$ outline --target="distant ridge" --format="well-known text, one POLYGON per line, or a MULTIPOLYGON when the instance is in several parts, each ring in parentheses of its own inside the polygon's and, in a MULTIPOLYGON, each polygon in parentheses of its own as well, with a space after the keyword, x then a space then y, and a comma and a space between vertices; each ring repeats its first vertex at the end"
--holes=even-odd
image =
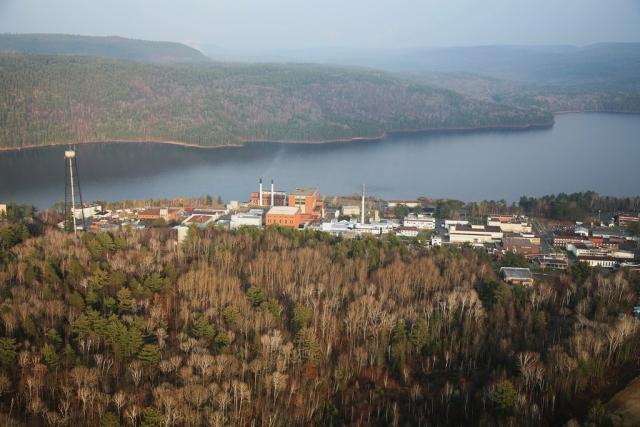
POLYGON ((196 63, 207 62, 208 58, 199 51, 182 43, 139 40, 113 36, 101 37, 59 34, 0 34, 0 53, 12 53, 46 55, 66 55, 89 56, 157 63, 196 63))
POLYGON ((443 73, 468 73, 480 76, 543 85, 601 88, 605 87, 623 90, 640 88, 640 43, 599 43, 585 46, 555 45, 495 45, 477 46, 374 49, 325 48, 278 50, 242 51, 227 50, 206 45, 202 47, 204 53, 214 60, 226 60, 252 62, 304 62, 367 67, 393 72, 416 73, 438 72, 443 73))

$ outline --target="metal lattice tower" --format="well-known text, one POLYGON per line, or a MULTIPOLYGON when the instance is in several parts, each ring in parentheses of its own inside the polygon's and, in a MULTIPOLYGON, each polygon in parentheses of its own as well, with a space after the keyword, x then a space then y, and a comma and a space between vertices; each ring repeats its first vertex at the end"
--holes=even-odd
POLYGON ((82 230, 86 230, 86 225, 83 202, 78 171, 75 147, 70 147, 64 152, 65 162, 65 206, 64 210, 65 214, 65 228, 69 230, 73 230, 75 236, 77 234, 78 226, 77 221, 82 219, 82 230), (80 212, 80 216, 78 219, 76 213, 79 207, 80 212))

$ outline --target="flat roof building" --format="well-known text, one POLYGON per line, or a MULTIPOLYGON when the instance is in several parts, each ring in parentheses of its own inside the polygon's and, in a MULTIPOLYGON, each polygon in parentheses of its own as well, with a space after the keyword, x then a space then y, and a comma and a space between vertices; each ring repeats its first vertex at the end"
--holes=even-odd
POLYGON ((200 214, 194 214, 183 220, 182 224, 186 226, 194 225, 200 228, 204 228, 211 224, 215 223, 218 217, 216 215, 200 214))
POLYGON ((389 200, 386 205, 390 208, 394 208, 398 206, 404 206, 410 208, 415 208, 421 206, 420 202, 416 200, 389 200))
POLYGON ((403 225, 406 227, 411 227, 419 229, 426 229, 431 230, 435 229, 435 219, 432 215, 416 214, 408 214, 403 220, 403 225))
POLYGON ((579 256, 577 258, 579 262, 583 262, 587 264, 592 267, 611 268, 615 268, 618 262, 615 258, 610 257, 590 256, 579 256))
POLYGON ((164 219, 165 221, 176 220, 180 217, 181 213, 181 208, 166 208, 147 208, 140 210, 136 212, 138 219, 143 220, 153 220, 164 219))
POLYGON ((465 220, 464 220, 445 219, 444 224, 445 228, 449 231, 452 226, 469 225, 469 221, 465 220))
POLYGON ((273 225, 298 229, 302 222, 302 216, 299 207, 283 206, 274 206, 266 213, 266 226, 273 225))
POLYGON ((341 235, 347 233, 351 228, 351 223, 347 221, 339 221, 335 219, 329 222, 323 222, 320 226, 319 230, 335 235, 341 235))
POLYGON ((507 252, 511 252, 526 255, 536 255, 540 253, 540 246, 536 244, 532 243, 531 239, 526 237, 516 236, 504 236, 502 240, 503 246, 503 250, 507 252))
POLYGON ((341 211, 342 211, 342 215, 349 216, 359 216, 361 211, 360 206, 356 205, 350 205, 346 206, 342 206, 341 211))
POLYGON ((419 229, 415 227, 408 227, 404 226, 406 227, 400 227, 396 229, 396 233, 398 236, 407 237, 417 237, 419 233, 419 229))
POLYGON ((233 230, 243 226, 248 226, 261 227, 263 224, 263 218, 262 214, 253 213, 240 213, 232 215, 231 214, 229 226, 233 230))
POLYGON ((86 219, 92 218, 95 214, 102 212, 102 205, 93 205, 91 206, 86 206, 82 208, 74 208, 73 213, 76 219, 81 219, 84 217, 86 219))
POLYGON ((550 268, 551 269, 559 269, 563 270, 568 268, 568 260, 566 256, 554 254, 555 255, 542 255, 536 258, 536 260, 539 264, 542 269, 550 268))
POLYGON ((640 222, 640 213, 620 213, 615 217, 618 225, 622 227, 626 227, 636 222, 640 222))
POLYGON ((518 233, 531 233, 533 228, 526 217, 506 215, 495 215, 487 218, 487 226, 496 226, 500 228, 503 232, 518 233))
POLYGON ((533 279, 532 274, 529 268, 507 267, 502 267, 500 270, 500 274, 507 283, 524 285, 525 286, 529 286, 533 284, 533 279))
POLYGON ((503 236, 503 234, 499 227, 486 226, 482 225, 451 225, 449 229, 449 239, 450 243, 459 243, 457 244, 466 243, 492 243, 501 240, 503 236))
POLYGON ((573 231, 569 232, 557 231, 553 233, 553 246, 563 247, 569 244, 582 244, 586 242, 589 242, 589 238, 575 233, 573 231))

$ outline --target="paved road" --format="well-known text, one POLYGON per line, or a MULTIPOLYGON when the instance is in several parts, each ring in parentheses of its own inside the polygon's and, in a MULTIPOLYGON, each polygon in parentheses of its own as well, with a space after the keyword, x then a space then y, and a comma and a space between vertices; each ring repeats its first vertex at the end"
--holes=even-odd
POLYGON ((533 228, 536 234, 540 235, 541 245, 541 250, 542 254, 549 254, 553 252, 553 248, 552 244, 553 232, 547 228, 541 219, 533 218, 531 219, 533 228))

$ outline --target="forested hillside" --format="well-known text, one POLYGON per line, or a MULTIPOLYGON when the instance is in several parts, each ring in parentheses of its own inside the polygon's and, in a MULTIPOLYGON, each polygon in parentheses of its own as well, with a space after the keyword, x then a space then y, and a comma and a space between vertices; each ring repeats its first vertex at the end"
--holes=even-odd
POLYGON ((90 56, 109 58, 161 63, 172 62, 184 63, 201 62, 207 62, 208 58, 197 50, 180 43, 139 40, 113 36, 109 37, 100 37, 58 34, 0 34, 0 53, 14 53, 52 55, 67 55, 90 56))
POLYGON ((293 140, 306 141, 378 136, 388 131, 445 128, 470 128, 551 125, 554 119, 547 109, 529 105, 516 106, 469 98, 454 92, 381 72, 312 65, 231 65, 227 64, 163 65, 80 57, 1 55, 0 63, 0 147, 16 147, 45 144, 117 139, 140 140, 172 140, 204 145, 219 145, 258 140, 293 140))
POLYGON ((193 233, 182 247, 166 229, 83 235, 80 240, 54 230, 33 239, 18 225, 3 226, 0 253, 0 417, 2 425, 180 426, 439 425, 562 425, 570 419, 601 426, 606 417, 602 403, 637 372, 638 324, 627 315, 637 298, 638 283, 623 272, 598 273, 583 265, 559 276, 540 276, 532 289, 503 283, 484 254, 471 250, 427 250, 388 239, 343 240, 322 234, 271 229, 230 232, 212 229, 193 233))
POLYGON ((204 52, 212 58, 241 61, 275 61, 327 63, 364 66, 395 72, 419 73, 426 72, 459 73, 473 73, 479 76, 503 79, 511 81, 566 86, 611 86, 640 88, 640 43, 600 43, 585 46, 555 45, 524 46, 512 45, 495 45, 479 46, 372 49, 326 48, 307 49, 238 51, 207 46, 203 47, 204 52))
POLYGON ((554 112, 554 113, 571 111, 578 112, 615 112, 640 113, 640 74, 637 80, 624 83, 614 80, 592 85, 578 85, 574 84, 558 85, 545 85, 537 83, 520 82, 480 76, 467 73, 442 73, 422 72, 413 75, 417 80, 433 86, 451 90, 477 100, 519 107, 537 108, 554 112))

